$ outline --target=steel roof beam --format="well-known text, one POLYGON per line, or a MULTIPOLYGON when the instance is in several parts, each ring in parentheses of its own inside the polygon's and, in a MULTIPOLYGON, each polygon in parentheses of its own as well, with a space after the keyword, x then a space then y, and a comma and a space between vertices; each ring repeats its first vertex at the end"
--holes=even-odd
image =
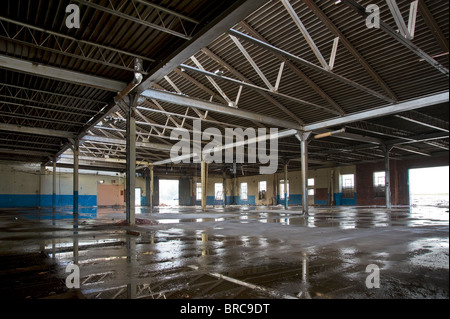
MULTIPOLYGON (((224 122, 222 121, 214 120, 210 118, 208 119, 195 117, 183 114, 181 114, 170 112, 157 110, 150 108, 139 106, 135 109, 145 111, 153 113, 157 113, 166 115, 170 115, 191 120, 201 120, 202 122, 215 124, 219 125, 223 125, 227 127, 231 127, 242 128, 242 125, 238 125, 224 122)), ((149 124, 152 124, 150 121, 149 124)), ((153 123, 153 124, 157 124, 158 123, 153 123)))
POLYGON ((414 147, 408 146, 403 146, 395 145, 394 148, 416 154, 428 157, 431 157, 431 154, 428 152, 421 150, 418 149, 414 147))
POLYGON ((170 29, 147 21, 139 17, 135 17, 120 11, 106 7, 104 7, 98 4, 83 0, 74 0, 74 1, 86 6, 118 17, 127 20, 134 22, 153 29, 175 36, 181 38, 185 40, 190 40, 191 38, 190 36, 170 29))
MULTIPOLYGON (((36 141, 36 140, 35 136, 32 136, 33 140, 27 139, 22 139, 18 140, 10 137, 17 137, 17 135, 13 134, 9 134, 11 135, 5 135, 10 138, 0 138, 0 141, 8 143, 14 143, 14 147, 19 148, 42 149, 42 147, 45 147, 51 149, 55 148, 59 148, 60 144, 61 143, 49 142, 47 141, 50 140, 46 138, 47 142, 42 142, 36 141), (28 145, 32 143, 32 146, 28 145), (22 144, 27 144, 25 145, 20 145, 22 144)), ((30 139, 31 136, 26 136, 30 139)), ((19 137, 23 137, 25 136, 21 136, 19 137)), ((54 138, 53 141, 55 140, 54 138)))
POLYGON ((115 48, 103 45, 97 43, 84 40, 80 40, 76 38, 60 33, 48 30, 35 26, 18 21, 13 20, 5 17, 0 17, 0 21, 4 21, 10 23, 12 23, 20 26, 38 31, 57 37, 59 37, 81 44, 92 46, 100 49, 112 51, 120 54, 142 59, 151 62, 156 61, 153 59, 122 50, 115 48))
POLYGON ((52 153, 39 151, 23 150, 12 149, 6 148, 0 148, 0 153, 15 155, 25 155, 41 157, 48 157, 53 155, 52 153))
MULTIPOLYGON (((389 140, 384 142, 385 145, 391 145, 406 150, 404 146, 405 144, 424 143, 431 141, 447 138, 449 136, 442 132, 438 133, 430 134, 418 136, 411 136, 407 142, 403 139, 397 139, 389 140)), ((353 152, 363 150, 375 150, 379 147, 373 144, 365 143, 366 144, 351 145, 332 147, 317 146, 323 150, 311 151, 315 154, 339 154, 345 152, 353 152)), ((414 150, 419 151, 414 148, 406 147, 409 151, 414 150)), ((310 144, 313 148, 318 141, 314 141, 314 144, 310 144)))
POLYGON ((368 136, 346 132, 342 132, 344 133, 339 133, 332 136, 334 136, 338 138, 363 142, 375 144, 381 144, 384 142, 380 139, 368 136))
POLYGON ((402 36, 410 40, 412 39, 412 38, 407 27, 399 8, 395 0, 386 0, 387 3, 398 29, 402 36))
MULTIPOLYGON (((137 115, 143 119, 143 120, 149 124, 158 124, 154 121, 149 119, 145 116, 139 111, 138 107, 136 107, 135 111, 137 115)), ((157 127, 152 127, 152 130, 154 130, 160 135, 163 133, 156 128, 157 127)), ((160 111, 163 113, 166 113, 164 112, 160 111)))
MULTIPOLYGON (((41 110, 45 112, 49 115, 52 113, 59 113, 71 115, 76 115, 78 118, 83 117, 91 117, 92 115, 87 114, 79 112, 67 111, 59 109, 54 109, 49 107, 51 106, 55 106, 51 104, 47 104, 46 103, 45 107, 41 107, 34 105, 30 105, 22 103, 18 103, 10 102, 11 101, 0 100, 0 104, 7 105, 15 106, 19 108, 26 108, 38 110, 41 110)), ((25 102, 27 102, 32 103, 36 101, 13 97, 12 97, 0 95, 0 98, 4 97, 13 99, 25 102)), ((38 104, 45 104, 44 102, 35 102, 38 104)), ((65 106, 59 105, 56 106, 58 107, 63 107, 65 106)), ((52 117, 52 119, 56 119, 56 117, 52 117)), ((66 108, 70 110, 70 107, 66 108)), ((81 122, 79 123, 83 123, 85 122, 81 122)))
MULTIPOLYGON (((165 139, 170 140, 170 136, 151 133, 137 132, 137 135, 141 136, 141 137, 145 135, 147 137, 153 137, 161 139, 165 139)), ((112 131, 114 132, 121 133, 125 133, 126 131, 122 129, 118 129, 105 127, 96 126, 93 128, 100 130, 112 131)))
MULTIPOLYGON (((79 160, 79 170, 102 171, 122 172, 125 170, 125 166, 122 164, 109 163, 103 162, 99 162, 79 160)), ((73 169, 73 158, 60 158, 57 163, 56 166, 59 168, 73 169)))
MULTIPOLYGON (((274 53, 274 56, 288 67, 292 71, 298 76, 309 86, 317 93, 335 109, 343 115, 345 115, 345 111, 326 93, 314 82, 307 76, 295 65, 289 60, 284 57, 280 54, 274 53)), ((254 29, 245 21, 241 21, 238 25, 242 28, 252 36, 264 42, 269 42, 264 38, 254 29)))
POLYGON ((391 127, 386 126, 365 121, 361 121, 353 123, 347 125, 347 127, 356 130, 366 132, 378 135, 390 137, 395 138, 403 138, 407 139, 407 137, 413 134, 409 131, 402 130, 391 127))
MULTIPOLYGON (((190 41, 188 41, 166 59, 149 71, 149 75, 145 76, 143 81, 133 90, 138 94, 153 86, 182 63, 192 56, 201 49, 209 44, 235 24, 244 19, 267 2, 267 0, 239 0, 232 5, 219 16, 206 26, 199 31, 190 41)), ((116 101, 111 101, 77 133, 79 137, 85 136, 85 132, 92 128, 105 117, 113 112, 117 107, 116 101)), ((60 156, 68 147, 66 144, 56 156, 60 156)), ((124 84, 122 88, 116 91, 120 91, 128 85, 124 84)))
POLYGON ((269 125, 301 130, 303 128, 297 123, 288 121, 278 118, 276 118, 253 112, 232 108, 218 104, 213 103, 171 93, 150 89, 142 92, 142 96, 149 98, 159 100, 168 103, 189 107, 194 107, 203 110, 245 119, 255 121, 269 125))
POLYGON ((440 28, 437 23, 426 4, 424 0, 420 0, 419 3, 418 8, 421 15, 428 28, 429 28, 436 40, 440 46, 443 52, 449 52, 449 44, 448 40, 440 28))
POLYGON ((11 70, 31 74, 35 76, 54 79, 83 86, 87 86, 109 91, 118 92, 122 90, 126 87, 126 83, 109 79, 99 77, 54 67, 48 66, 6 56, 0 54, 0 67, 11 70))
MULTIPOLYGON (((203 53, 226 69, 240 80, 254 85, 254 83, 247 78, 229 64, 210 50, 207 47, 201 50, 203 53)), ((277 101, 273 98, 266 92, 257 90, 257 92, 268 101, 277 107, 286 114, 301 124, 305 123, 298 117, 290 111, 283 105, 277 101)))
POLYGON ((185 72, 182 72, 179 68, 175 68, 174 71, 177 74, 193 84, 214 98, 218 99, 219 100, 222 102, 226 102, 221 96, 210 89, 206 86, 189 75, 185 72))
POLYGON ((414 123, 437 130, 442 131, 449 133, 449 123, 440 119, 435 118, 418 112, 406 112, 408 113, 404 113, 396 115, 396 117, 414 123))
POLYGON ((156 4, 151 3, 147 1, 141 0, 131 0, 140 3, 166 13, 177 17, 181 19, 195 24, 198 24, 201 23, 196 20, 184 15, 177 12, 158 5, 156 4))
POLYGON ((329 71, 306 60, 274 46, 245 34, 233 29, 231 29, 227 32, 237 37, 247 41, 267 50, 283 56, 288 59, 292 60, 301 64, 309 68, 319 72, 328 76, 336 80, 346 84, 366 93, 391 103, 395 102, 392 99, 381 94, 344 77, 329 71))
POLYGON ((235 36, 229 35, 232 40, 241 52, 242 54, 252 67, 266 85, 269 90, 273 92, 276 91, 275 88, 270 82, 259 67, 251 56, 239 40, 235 36))
POLYGON ((39 135, 53 137, 72 139, 75 138, 75 134, 71 133, 72 132, 53 130, 40 128, 23 126, 10 124, 0 123, 0 130, 4 131, 29 134, 35 135, 39 135))
POLYGON ((103 105, 107 104, 103 101, 97 100, 89 98, 85 98, 71 95, 52 92, 31 88, 9 84, 4 83, 0 83, 0 92, 4 89, 10 94, 10 97, 15 98, 20 93, 26 97, 33 97, 32 100, 35 101, 37 96, 39 98, 38 103, 45 103, 49 105, 69 107, 72 109, 81 111, 86 112, 97 113, 97 111, 89 109, 77 108, 73 106, 68 106, 60 102, 59 98, 63 98, 67 104, 74 104, 73 99, 76 103, 85 102, 94 103, 103 105), (60 104, 51 103, 53 104, 48 103, 49 98, 44 95, 49 95, 53 99, 60 104), (11 88, 18 91, 12 92, 11 88))
MULTIPOLYGON (((380 28, 388 35, 404 46, 418 56, 423 59, 435 68, 448 77, 449 77, 449 70, 426 53, 417 46, 411 41, 404 37, 398 33, 386 23, 380 20, 380 28)), ((355 1, 353 0, 342 0, 348 7, 352 9, 364 19, 368 18, 365 8, 355 1)))
MULTIPOLYGON (((290 130, 285 130, 272 134, 267 134, 263 136, 260 136, 249 139, 245 139, 241 141, 223 145, 216 148, 215 152, 222 152, 240 146, 244 146, 261 142, 265 141, 276 140, 293 136, 299 133, 296 129, 288 129, 290 130)), ((176 161, 180 161, 189 158, 193 158, 200 155, 194 152, 190 154, 177 157, 156 162, 153 163, 154 166, 158 166, 175 162, 176 161)))
POLYGON ((402 145, 407 144, 422 143, 439 140, 446 139, 450 138, 449 137, 448 133, 443 132, 439 132, 437 133, 426 134, 420 135, 412 136, 406 141, 403 139, 395 139, 385 142, 385 144, 390 145, 402 145))
MULTIPOLYGON (((82 138, 82 141, 86 141, 95 143, 104 144, 121 145, 125 145, 126 141, 122 139, 114 138, 110 138, 95 136, 87 135, 82 138)), ((164 151, 170 151, 171 147, 167 145, 163 144, 150 143, 146 142, 136 142, 136 146, 139 147, 157 150, 164 151)))
MULTIPOLYGON (((396 129, 393 128, 371 123, 365 121, 357 122, 347 125, 347 127, 353 129, 370 133, 378 135, 387 136, 391 138, 399 139, 403 139, 406 141, 411 141, 415 140, 410 136, 414 136, 414 133, 408 131, 396 129)), ((448 150, 448 145, 445 145, 440 142, 426 141, 424 143, 435 147, 448 150)))
POLYGON ((400 103, 363 112, 357 113, 334 119, 307 125, 304 128, 305 131, 313 131, 319 129, 348 124, 350 123, 386 116, 430 106, 449 102, 449 92, 447 92, 413 100, 407 101, 400 103))
MULTIPOLYGON (((126 164, 126 159, 120 159, 106 158, 102 158, 83 156, 79 156, 79 160, 88 161, 92 161, 102 163, 122 164, 126 164)), ((136 160, 136 165, 150 165, 153 164, 147 161, 140 161, 136 160)), ((73 155, 71 154, 63 154, 65 155, 60 155, 61 159, 73 159, 73 155)))
MULTIPOLYGON (((236 107, 236 106, 217 83, 211 76, 206 75, 207 80, 212 84, 217 91, 227 103, 229 107, 236 107)), ((200 64, 200 62, 194 57, 196 56, 192 56, 191 59, 192 60, 199 70, 205 71, 204 67, 200 64)))
MULTIPOLYGON (((22 114, 18 113, 16 113, 9 111, 11 112, 0 112, 1 116, 10 118, 26 120, 30 120, 39 122, 43 122, 57 124, 62 124, 66 125, 75 126, 82 125, 83 123, 84 122, 72 121, 60 120, 55 118, 51 118, 38 116, 34 116, 29 114, 30 112, 22 114)), ((16 112, 20 107, 23 112, 24 110, 25 109, 21 106, 17 107, 16 105, 16 112)), ((11 107, 7 104, 4 104, 9 107, 11 107)))
POLYGON ((292 6, 289 1, 290 0, 281 0, 282 3, 297 26, 308 44, 318 60, 322 66, 322 67, 328 71, 331 69, 315 43, 304 25, 300 19, 292 6))
POLYGON ((230 6, 225 12, 197 34, 192 40, 188 42, 175 54, 169 57, 157 66, 136 89, 138 93, 142 92, 150 88, 173 70, 200 50, 208 45, 234 25, 240 21, 244 20, 249 15, 254 12, 265 4, 268 0, 249 0, 245 1, 239 1, 230 6))
MULTIPOLYGON (((309 106, 337 115, 341 115, 341 113, 333 109, 313 103, 294 97, 268 89, 260 87, 256 85, 245 82, 213 73, 208 71, 203 70, 192 67, 191 66, 182 64, 180 68, 201 74, 231 82, 241 86, 247 87, 256 91, 260 91, 269 94, 282 98, 290 100, 300 104, 309 106)), ((285 107, 286 111, 288 111, 285 107)), ((295 116, 297 120, 298 118, 295 116)))
POLYGON ((380 76, 362 56, 359 52, 353 45, 319 7, 314 1, 310 0, 302 0, 312 11, 325 25, 340 41, 351 55, 356 59, 371 77, 372 77, 390 98, 397 102, 397 98, 395 94, 384 81, 380 76))
MULTIPOLYGON (((80 54, 76 54, 68 52, 68 48, 64 50, 47 47, 39 43, 32 43, 18 40, 15 38, 7 38, 6 37, 7 41, 15 43, 23 46, 27 46, 35 49, 47 51, 51 53, 64 55, 64 56, 89 62, 100 64, 107 67, 111 67, 132 72, 134 72, 133 68, 129 66, 124 62, 122 56, 120 59, 123 64, 120 64, 109 62, 105 59, 105 53, 101 53, 100 58, 92 58, 87 56, 84 51, 89 51, 88 49, 84 49, 79 46, 74 49, 81 51, 80 54)), ((4 39, 6 38, 0 35, 0 39, 4 39)), ((144 71, 141 73, 146 74, 146 72, 144 71)), ((60 46, 59 42, 56 43, 60 46)), ((110 61, 113 59, 109 59, 110 61)), ((71 46, 74 47, 74 45, 71 46)))
MULTIPOLYGON (((45 109, 49 109, 52 111, 65 113, 69 114, 74 112, 51 109, 49 108, 50 106, 54 107, 63 108, 69 110, 71 110, 80 111, 76 113, 73 113, 78 115, 82 113, 79 112, 88 113, 95 114, 98 112, 97 111, 90 109, 84 109, 70 106, 66 105, 53 103, 45 101, 41 98, 40 100, 39 97, 35 96, 28 98, 24 98, 18 97, 16 94, 15 96, 9 95, 4 95, 0 94, 0 98, 8 98, 14 100, 32 103, 41 104, 45 105, 47 108, 45 109)), ((15 104, 12 102, 8 102, 4 101, 0 103, 13 104, 15 104)), ((39 107, 29 105, 28 107, 34 107, 39 108, 39 107)), ((18 104, 16 105, 21 105, 26 106, 23 104, 18 104)))
MULTIPOLYGON (((194 119, 192 120, 200 119, 205 122, 209 122, 221 125, 225 124, 217 121, 206 112, 204 114, 195 108, 191 109, 197 114, 198 118, 188 116, 189 107, 184 115, 175 113, 171 114, 170 112, 166 112, 166 114, 173 115, 183 118, 183 124, 186 119, 194 119)), ((227 102, 221 96, 216 94, 198 81, 194 79, 181 70, 177 68, 173 71, 179 75, 195 85, 213 97, 217 98, 223 102, 227 102)), ((146 109, 151 112, 152 110, 146 109)), ((226 124, 229 127, 230 124, 226 124)))

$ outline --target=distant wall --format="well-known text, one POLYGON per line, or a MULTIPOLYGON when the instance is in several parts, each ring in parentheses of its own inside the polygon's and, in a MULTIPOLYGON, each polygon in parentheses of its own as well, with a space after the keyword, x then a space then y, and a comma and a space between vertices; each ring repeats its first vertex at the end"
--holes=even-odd
MULTIPOLYGON (((373 173, 377 171, 384 171, 384 161, 380 162, 330 168, 313 169, 308 171, 308 178, 314 178, 314 196, 310 196, 309 204, 318 205, 330 205, 333 199, 335 206, 350 205, 385 205, 385 197, 376 197, 373 184, 373 173), (354 192, 343 194, 341 182, 341 176, 347 174, 354 174, 355 178, 354 192)), ((39 164, 19 164, 4 162, 0 162, 0 208, 52 207, 53 193, 51 168, 42 172, 39 164)), ((240 176, 235 179, 226 178, 225 201, 226 205, 234 204, 239 205, 284 205, 285 201, 280 196, 280 181, 284 179, 284 173, 280 172, 272 175, 240 176), (267 185, 266 197, 260 199, 258 185, 259 181, 266 181, 267 185), (241 183, 247 183, 248 191, 247 199, 242 198, 241 183)), ((448 156, 413 159, 401 161, 391 160, 391 195, 393 205, 409 205, 409 169, 450 165, 448 156)), ((111 176, 107 175, 79 174, 79 205, 88 207, 97 206, 97 191, 98 185, 102 180, 104 185, 123 185, 125 191, 125 179, 123 175, 111 176)), ((57 172, 56 185, 56 206, 73 206, 73 174, 57 172)), ((200 199, 196 197, 195 184, 200 181, 200 176, 189 177, 182 176, 180 198, 183 205, 200 205, 200 199)), ((301 172, 297 170, 288 170, 289 192, 288 205, 301 205, 304 197, 301 186, 301 172)), ((207 205, 222 205, 223 201, 215 199, 215 183, 223 184, 223 177, 210 175, 207 184, 207 205)), ((145 206, 147 198, 149 184, 144 177, 137 177, 135 186, 141 190, 141 205, 145 206)), ((158 205, 159 195, 158 180, 164 176, 155 176, 155 183, 153 199, 154 205, 158 205)))
MULTIPOLYGON (((240 176, 235 179, 226 178, 226 205, 234 204, 235 205, 284 205, 285 202, 280 193, 280 181, 284 179, 284 172, 280 172, 272 175, 240 176), (266 181, 267 188, 266 197, 260 199, 259 194, 259 182, 266 181), (242 183, 247 183, 248 194, 247 199, 242 199, 241 186, 242 183)), ((356 192, 352 198, 343 198, 340 188, 340 181, 339 176, 343 174, 356 174, 356 166, 344 166, 346 167, 328 168, 309 170, 308 174, 308 178, 314 178, 315 182, 314 189, 316 194, 311 197, 310 205, 330 205, 331 197, 330 193, 333 188, 334 203, 337 205, 356 205, 356 192), (331 180, 332 170, 334 171, 334 177, 333 181, 331 180)), ((301 183, 301 171, 297 170, 288 170, 289 190, 288 205, 301 205, 303 197, 301 183)), ((207 205, 223 205, 222 200, 215 200, 215 183, 223 183, 222 177, 214 176, 209 176, 207 184, 207 205)), ((196 205, 200 205, 201 201, 195 197, 195 190, 192 196, 196 205)), ((200 176, 194 177, 194 184, 200 181, 200 176)))
MULTIPOLYGON (((420 158, 400 161, 390 160, 391 200, 392 205, 409 205, 410 200, 409 195, 409 169, 445 166, 449 166, 449 156, 445 156, 428 158, 420 158)), ((375 192, 373 178, 374 172, 381 171, 385 171, 384 161, 374 163, 360 164, 356 166, 357 205, 386 205, 385 197, 376 197, 375 192)))
MULTIPOLYGON (((44 170, 41 174, 41 168, 39 164, 13 164, 2 162, 0 165, 0 208, 21 208, 44 207, 51 207, 53 200, 53 174, 51 169, 44 170)), ((83 207, 92 207, 97 206, 97 189, 98 185, 102 180, 104 185, 123 185, 125 188, 125 178, 119 175, 115 176, 88 174, 79 174, 79 205, 83 207)), ((73 205, 73 173, 59 172, 57 168, 55 202, 57 207, 73 205)), ((136 187, 141 188, 142 196, 141 204, 145 206, 145 179, 139 176, 136 180, 136 187)))
POLYGON ((8 165, 0 164, 0 208, 25 207, 35 207, 39 206, 40 196, 39 197, 40 179, 40 165, 20 165, 14 164, 8 165))

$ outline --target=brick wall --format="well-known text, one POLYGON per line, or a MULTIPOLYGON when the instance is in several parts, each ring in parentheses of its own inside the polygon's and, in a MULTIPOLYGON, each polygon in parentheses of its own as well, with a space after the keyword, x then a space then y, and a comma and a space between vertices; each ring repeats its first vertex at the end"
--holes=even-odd
MULTIPOLYGON (((390 164, 391 174, 390 172, 391 184, 391 199, 392 205, 409 205, 409 169, 443 166, 449 166, 449 159, 448 154, 443 156, 428 158, 419 158, 404 160, 403 161, 391 160, 390 164)), ((356 165, 356 177, 357 205, 386 205, 385 197, 375 197, 375 192, 373 178, 374 172, 385 170, 384 161, 382 161, 375 163, 368 163, 356 165)))

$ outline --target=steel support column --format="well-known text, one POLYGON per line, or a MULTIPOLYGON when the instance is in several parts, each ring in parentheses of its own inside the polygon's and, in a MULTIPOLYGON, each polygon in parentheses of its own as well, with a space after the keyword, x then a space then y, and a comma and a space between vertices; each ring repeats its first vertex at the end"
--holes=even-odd
POLYGON ((334 177, 335 172, 334 169, 331 169, 330 175, 331 173, 330 180, 330 201, 329 205, 332 206, 334 206, 334 189, 335 175, 334 177))
POLYGON ((150 207, 150 166, 145 172, 145 205, 146 207, 150 207))
POLYGON ((384 159, 385 161, 385 189, 386 207, 389 211, 392 207, 391 198, 391 190, 390 169, 390 151, 392 150, 392 146, 384 145, 382 145, 382 149, 385 155, 384 159))
POLYGON ((56 204, 56 166, 57 160, 55 156, 53 159, 53 166, 52 183, 52 206, 53 210, 55 210, 56 204))
POLYGON ((137 95, 130 95, 128 108, 126 114, 126 118, 127 122, 126 127, 127 132, 126 137, 126 221, 128 225, 135 225, 135 199, 136 177, 136 130, 135 109, 137 102, 137 95))
POLYGON ((206 164, 204 160, 202 158, 201 165, 201 207, 203 212, 207 211, 206 210, 206 164))
POLYGON ((77 138, 75 141, 74 139, 73 150, 74 155, 73 162, 73 214, 76 215, 78 214, 79 206, 79 141, 77 138))
POLYGON ((45 164, 42 163, 40 167, 39 182, 39 208, 41 208, 43 203, 42 202, 42 192, 43 186, 42 188, 43 182, 43 177, 45 174, 45 164))
POLYGON ((224 169, 223 174, 223 190, 222 194, 223 198, 223 208, 227 207, 226 206, 226 172, 224 169))
POLYGON ((300 132, 295 136, 299 139, 301 146, 301 167, 302 175, 301 173, 302 195, 302 209, 304 214, 307 215, 309 210, 308 203, 308 187, 307 183, 308 179, 308 141, 311 135, 311 132, 300 132))
POLYGON ((154 195, 154 168, 152 165, 150 168, 150 208, 153 209, 154 203, 153 197, 154 195))
POLYGON ((288 163, 286 162, 284 166, 284 203, 285 209, 288 209, 288 193, 287 189, 288 181, 288 163))

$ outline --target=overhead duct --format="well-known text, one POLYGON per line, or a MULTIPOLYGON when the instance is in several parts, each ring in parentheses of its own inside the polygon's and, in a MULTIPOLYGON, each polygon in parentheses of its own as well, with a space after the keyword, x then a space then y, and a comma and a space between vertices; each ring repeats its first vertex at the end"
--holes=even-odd
POLYGON ((345 128, 342 128, 342 129, 334 131, 332 131, 320 134, 314 136, 314 139, 321 139, 327 137, 329 137, 335 135, 336 135, 347 132, 345 128))

